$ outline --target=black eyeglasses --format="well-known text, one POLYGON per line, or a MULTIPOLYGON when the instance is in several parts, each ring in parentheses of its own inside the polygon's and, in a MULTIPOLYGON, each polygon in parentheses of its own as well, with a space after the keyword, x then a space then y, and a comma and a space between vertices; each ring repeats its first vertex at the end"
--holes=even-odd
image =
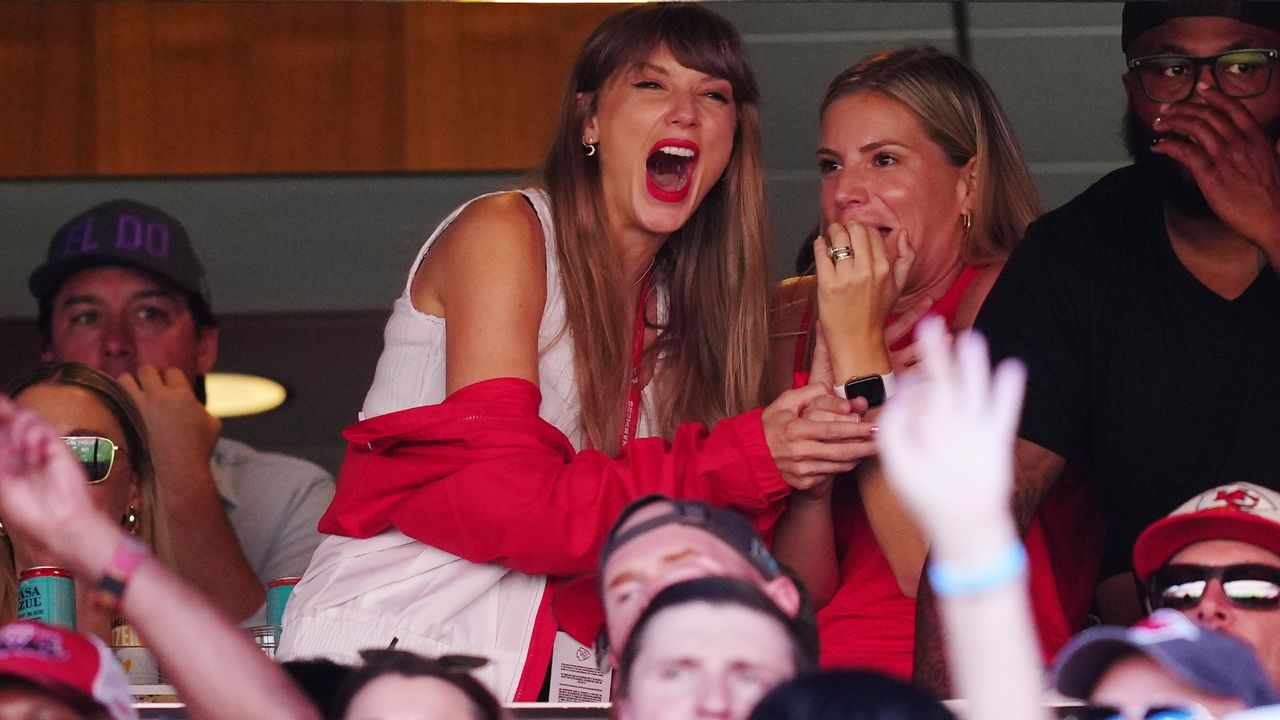
POLYGON ((1257 564, 1242 564, 1223 566, 1211 566, 1180 564, 1170 564, 1153 571, 1148 579, 1148 599, 1153 610, 1164 607, 1179 610, 1185 610, 1196 607, 1202 599, 1210 580, 1220 580, 1226 598, 1235 606, 1246 609, 1267 610, 1280 606, 1280 567, 1257 564))
POLYGON ((126 452, 109 439, 96 436, 68 436, 61 438, 85 470, 90 484, 96 484, 105 480, 111 472, 117 452, 126 452))
MULTIPOLYGON (((1141 717, 1145 720, 1214 720, 1205 708, 1190 703, 1174 705, 1155 705, 1147 707, 1141 717)), ((1116 707, 1099 705, 1075 706, 1064 706, 1055 708, 1057 720, 1128 720, 1123 711, 1116 707)))
POLYGON ((1159 55, 1137 58, 1128 62, 1128 69, 1137 76, 1145 94, 1151 101, 1172 103, 1185 101, 1193 94, 1200 67, 1209 66, 1217 87, 1225 94, 1237 98, 1255 97, 1266 91, 1270 83, 1272 66, 1280 56, 1280 51, 1269 49, 1241 49, 1207 56, 1159 55))

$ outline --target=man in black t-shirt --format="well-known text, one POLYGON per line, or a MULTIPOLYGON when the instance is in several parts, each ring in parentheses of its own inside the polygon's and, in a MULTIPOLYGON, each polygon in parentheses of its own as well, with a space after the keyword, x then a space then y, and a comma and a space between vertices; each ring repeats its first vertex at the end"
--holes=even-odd
MULTIPOLYGON (((1109 526, 1102 564, 1103 594, 1126 601, 1128 612, 1104 600, 1105 620, 1128 622, 1140 612, 1129 559, 1137 533, 1195 493, 1236 480, 1280 488, 1280 171, 1276 143, 1280 130, 1280 3, 1135 2, 1124 5, 1122 43, 1129 68, 1122 78, 1129 100, 1124 130, 1134 164, 1108 175, 1069 203, 1032 224, 988 296, 975 324, 988 338, 995 359, 1016 355, 1027 362, 1030 377, 1017 449, 1016 512, 1024 527, 1069 461, 1094 480, 1101 503, 1097 516, 1109 526)), ((922 610, 917 646, 917 680, 938 690, 946 687, 942 661, 922 610)))

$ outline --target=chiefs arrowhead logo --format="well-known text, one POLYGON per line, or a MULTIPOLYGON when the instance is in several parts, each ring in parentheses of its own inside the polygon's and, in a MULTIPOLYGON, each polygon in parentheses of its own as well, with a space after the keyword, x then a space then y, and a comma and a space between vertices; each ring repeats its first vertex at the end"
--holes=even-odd
POLYGON ((1202 495, 1196 511, 1209 510, 1233 510, 1250 513, 1265 512, 1275 512, 1277 509, 1274 503, 1250 487, 1243 485, 1233 485, 1219 488, 1202 495))

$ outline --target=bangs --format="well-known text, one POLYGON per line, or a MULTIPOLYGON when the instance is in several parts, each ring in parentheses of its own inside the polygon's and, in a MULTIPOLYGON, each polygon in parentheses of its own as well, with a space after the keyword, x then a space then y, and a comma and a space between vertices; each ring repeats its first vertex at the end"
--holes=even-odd
POLYGON ((681 3, 638 6, 608 18, 587 42, 575 72, 577 92, 595 92, 610 76, 644 62, 654 51, 666 47, 681 65, 707 75, 727 80, 732 87, 735 103, 754 104, 758 101, 758 86, 744 55, 739 34, 729 22, 701 6, 681 3))

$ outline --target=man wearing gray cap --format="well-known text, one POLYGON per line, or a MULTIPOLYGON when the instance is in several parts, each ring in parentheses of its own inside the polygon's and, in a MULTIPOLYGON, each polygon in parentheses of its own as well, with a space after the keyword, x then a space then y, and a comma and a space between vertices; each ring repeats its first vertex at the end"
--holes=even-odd
MULTIPOLYGON (((1024 529, 1069 461, 1089 471, 1101 498, 1097 517, 1108 525, 1101 569, 1103 609, 1109 621, 1129 622, 1141 614, 1130 572, 1130 554, 1139 532, 1190 496, 1232 480, 1275 486, 1280 479, 1280 374, 1274 370, 1280 354, 1280 172, 1276 146, 1280 130, 1280 2, 1127 2, 1122 13, 1123 85, 1128 98, 1124 136, 1134 164, 1107 175, 1076 198, 1032 224, 991 291, 974 324, 989 340, 993 358, 1020 357, 1027 363, 1029 378, 1017 450, 1016 513, 1024 529)), ((917 677, 926 680, 939 672, 942 654, 929 642, 937 633, 917 631, 917 677)))
POLYGON ((141 409, 149 435, 162 505, 155 514, 169 524, 176 569, 234 619, 260 621, 265 583, 275 578, 302 575, 319 540, 316 524, 334 494, 332 478, 319 467, 296 458, 259 451, 219 435, 222 424, 203 408, 203 376, 212 369, 217 356, 218 334, 204 272, 182 224, 159 209, 131 200, 114 200, 89 209, 67 222, 52 238, 46 262, 31 274, 28 285, 39 302, 39 327, 43 341, 42 358, 48 362, 80 362, 117 377, 141 409))
POLYGON ((1163 720, 1211 720, 1243 709, 1272 705, 1280 699, 1247 645, 1237 639, 1198 625, 1176 611, 1164 609, 1131 628, 1111 626, 1094 627, 1080 634, 1060 652, 1054 671, 1055 687, 1064 695, 1088 700, 1087 708, 1065 710, 1064 720, 1111 720, 1119 718, 1159 718, 1163 720))

